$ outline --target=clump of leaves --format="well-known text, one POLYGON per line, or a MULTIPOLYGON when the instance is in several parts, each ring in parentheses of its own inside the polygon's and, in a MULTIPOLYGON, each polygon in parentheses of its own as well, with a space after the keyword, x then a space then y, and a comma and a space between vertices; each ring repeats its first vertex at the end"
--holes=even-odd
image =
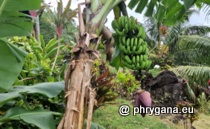
POLYGON ((58 112, 64 112, 64 100, 62 96, 64 87, 64 82, 53 82, 55 83, 50 82, 41 83, 31 86, 15 86, 6 93, 0 93, 0 113, 1 111, 0 118, 1 128, 7 129, 19 129, 26 128, 35 129, 39 128, 46 129, 54 129, 56 128, 56 124, 58 124, 56 120, 60 120, 62 114, 58 112), (41 118, 42 119, 37 119, 37 118, 41 118))
POLYGON ((118 95, 114 92, 113 91, 112 89, 115 85, 114 81, 116 77, 116 75, 111 73, 109 67, 107 67, 105 63, 103 61, 97 60, 96 60, 94 64, 93 73, 93 77, 91 81, 92 86, 96 88, 97 90, 97 94, 96 98, 97 102, 96 106, 93 108, 96 109, 101 106, 108 102, 112 101, 116 99, 118 95))
POLYGON ((115 91, 122 97, 128 98, 132 96, 132 94, 136 89, 140 87, 140 82, 136 80, 134 75, 127 69, 126 69, 122 71, 120 70, 118 71, 115 83, 116 83, 116 87, 115 85, 114 90, 115 91))
POLYGON ((210 113, 210 101, 208 101, 204 92, 202 92, 197 99, 199 107, 199 109, 198 110, 203 113, 208 114, 210 113))
POLYGON ((28 38, 24 37, 14 37, 10 39, 9 40, 10 43, 18 47, 24 51, 28 52, 28 56, 25 59, 24 65, 22 70, 18 78, 15 83, 15 85, 30 85, 35 84, 39 82, 50 82, 61 81, 63 78, 64 74, 65 64, 63 59, 64 57, 64 53, 70 53, 71 48, 73 48, 68 44, 64 44, 66 43, 62 42, 61 49, 61 51, 58 58, 55 69, 52 69, 52 62, 54 61, 55 55, 57 51, 57 46, 58 42, 56 38, 51 39, 48 43, 45 43, 42 36, 40 36, 41 41, 40 42, 36 41, 33 37, 28 38))
POLYGON ((147 72, 151 74, 152 74, 153 77, 155 77, 163 71, 159 68, 154 68, 152 69, 151 69, 147 72))

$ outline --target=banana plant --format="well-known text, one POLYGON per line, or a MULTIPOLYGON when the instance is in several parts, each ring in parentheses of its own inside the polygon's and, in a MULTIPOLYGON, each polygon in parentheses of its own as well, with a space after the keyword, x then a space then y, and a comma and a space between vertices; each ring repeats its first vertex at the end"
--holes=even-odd
MULTIPOLYGON (((87 128, 89 129, 90 127, 95 99, 97 92, 90 84, 91 74, 91 70, 93 67, 93 63, 96 58, 100 58, 100 54, 97 50, 98 44, 100 43, 102 35, 101 37, 100 33, 102 32, 107 16, 112 9, 124 0, 86 0, 85 2, 78 5, 79 32, 79 34, 75 36, 76 44, 72 50, 73 56, 67 68, 65 76, 66 110, 63 117, 58 126, 58 129, 66 129, 70 128, 77 129, 82 129, 85 118, 87 118, 87 128), (84 11, 81 10, 83 5, 85 6, 84 11)), ((158 11, 156 17, 159 21, 163 20, 164 16, 168 24, 172 24, 183 16, 182 14, 192 6, 196 1, 184 1, 184 5, 177 0, 173 0, 171 4, 171 1, 165 1, 151 0, 148 5, 147 17, 151 14, 156 6, 158 11), (167 5, 167 4, 171 6, 165 6, 170 8, 165 9, 163 5, 167 5), (164 13, 166 9, 168 12, 164 13), (172 9, 173 5, 175 7, 172 9)), ((139 1, 143 2, 143 0, 132 0, 134 7, 139 1)), ((146 7, 147 4, 143 4, 143 8, 146 7)))
POLYGON ((197 5, 200 3, 204 2, 205 3, 209 3, 205 0, 186 0, 182 1, 176 0, 152 0, 148 1, 140 0, 131 0, 128 5, 129 8, 132 9, 136 7, 135 12, 139 13, 143 13, 144 10, 145 12, 145 16, 150 17, 152 17, 154 14, 154 18, 157 19, 158 22, 162 22, 166 25, 172 25, 176 23, 176 21, 184 20, 184 17, 183 17, 186 13, 192 6, 196 4, 197 5))
POLYGON ((47 81, 48 82, 52 82, 62 80, 63 72, 62 72, 65 66, 65 62, 63 60, 64 54, 71 51, 71 46, 63 43, 64 39, 61 39, 61 43, 62 43, 60 47, 61 50, 59 54, 58 61, 57 63, 56 61, 56 66, 54 71, 51 71, 52 62, 55 57, 57 50, 58 44, 58 40, 55 38, 51 39, 48 43, 44 42, 43 38, 44 37, 40 35, 40 42, 39 42, 33 37, 32 36, 29 40, 25 37, 14 37, 9 40, 10 44, 11 44, 23 50, 24 51, 28 52, 28 54, 26 58, 21 72, 18 78, 17 80, 16 78, 15 84, 23 85, 34 84, 38 82, 43 82, 47 81))
POLYGON ((179 66, 178 67, 173 69, 181 74, 184 77, 188 78, 188 80, 192 83, 190 84, 196 83, 199 85, 206 87, 207 85, 207 81, 210 77, 208 71, 209 73, 209 64, 210 66, 209 57, 209 38, 208 33, 210 32, 210 28, 207 26, 189 26, 179 23, 170 29, 170 30, 168 34, 165 39, 164 43, 166 43, 169 47, 169 55, 173 56, 174 58, 174 63, 179 66))
POLYGON ((75 36, 76 44, 72 50, 73 56, 65 75, 65 86, 66 100, 67 98, 66 105, 66 111, 63 118, 58 126, 58 129, 69 128, 78 129, 82 129, 86 117, 87 121, 87 128, 89 129, 91 125, 91 122, 94 104, 97 93, 90 85, 91 74, 91 70, 93 66, 93 62, 90 60, 95 60, 96 58, 100 58, 99 52, 97 50, 98 44, 100 43, 101 39, 100 33, 103 27, 106 20, 107 16, 114 6, 115 6, 123 0, 114 0, 116 1, 110 0, 106 1, 102 0, 86 0, 85 2, 78 5, 79 30, 79 34, 75 36), (81 5, 85 5, 85 14, 81 9, 81 5), (89 101, 87 104, 87 100, 89 101))
POLYGON ((19 12, 19 11, 26 10, 34 10, 39 8, 41 3, 41 0, 32 1, 22 0, 18 1, 6 0, 0 0, 0 26, 1 30, 0 35, 0 61, 1 59, 0 68, 0 92, 4 92, 10 89, 12 86, 15 80, 18 76, 24 63, 24 58, 26 57, 27 53, 8 43, 7 39, 5 39, 5 37, 12 36, 19 36, 30 35, 33 25, 29 17, 19 12))
MULTIPOLYGON (((62 114, 57 111, 51 111, 42 105, 45 103, 42 103, 45 97, 48 101, 58 96, 62 91, 64 87, 64 83, 63 81, 61 82, 48 82, 36 84, 32 86, 15 86, 6 93, 0 93, 0 108, 1 112, 0 116, 0 124, 1 128, 12 128, 10 129, 22 128, 34 128, 51 129, 56 129, 56 126, 55 119, 59 118, 62 114)), ((47 106, 58 105, 60 104, 58 103, 49 103, 51 104, 47 106)), ((60 109, 64 106, 60 105, 60 109)))

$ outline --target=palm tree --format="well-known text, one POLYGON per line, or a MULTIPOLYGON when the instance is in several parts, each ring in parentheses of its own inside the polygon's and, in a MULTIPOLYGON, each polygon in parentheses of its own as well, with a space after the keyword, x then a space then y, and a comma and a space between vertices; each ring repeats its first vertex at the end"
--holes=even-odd
POLYGON ((201 85, 206 86, 207 82, 210 77, 210 72, 209 74, 210 66, 210 39, 209 35, 208 35, 210 31, 210 27, 206 26, 183 26, 180 28, 176 27, 172 28, 171 32, 168 35, 165 41, 165 43, 169 45, 170 50, 170 55, 174 57, 175 64, 179 65, 178 66, 178 67, 173 70, 176 70, 182 75, 190 79, 188 81, 195 82, 201 85), (179 33, 178 31, 176 32, 175 30, 179 30, 179 33))
POLYGON ((208 66, 210 63, 209 51, 208 49, 210 44, 208 43, 210 40, 208 34, 210 31, 210 27, 206 26, 190 26, 187 24, 190 16, 193 14, 198 14, 197 10, 193 8, 194 9, 189 9, 181 20, 171 27, 169 27, 165 28, 167 32, 163 34, 161 30, 161 26, 165 27, 164 22, 161 22, 154 18, 155 17, 150 17, 146 19, 145 24, 146 29, 149 36, 149 37, 153 43, 153 47, 154 47, 151 52, 162 57, 163 49, 162 50, 160 46, 161 42, 164 45, 168 46, 169 52, 168 50, 169 54, 168 57, 173 57, 174 63, 177 65, 184 65, 199 66, 203 65, 204 66, 208 66))

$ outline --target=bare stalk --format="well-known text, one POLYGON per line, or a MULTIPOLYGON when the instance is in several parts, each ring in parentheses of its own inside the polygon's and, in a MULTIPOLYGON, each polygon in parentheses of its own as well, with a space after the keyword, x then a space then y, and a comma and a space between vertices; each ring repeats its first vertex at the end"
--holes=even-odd
POLYGON ((51 75, 52 73, 52 72, 55 66, 57 59, 59 55, 60 49, 60 36, 58 36, 58 46, 57 51, 54 62, 53 63, 51 70, 51 75))

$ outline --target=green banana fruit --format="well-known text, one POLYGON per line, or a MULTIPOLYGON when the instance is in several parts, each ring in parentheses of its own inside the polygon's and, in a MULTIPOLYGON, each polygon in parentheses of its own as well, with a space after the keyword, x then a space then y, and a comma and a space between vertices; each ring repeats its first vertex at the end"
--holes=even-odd
POLYGON ((143 55, 140 55, 140 61, 141 63, 144 62, 143 59, 143 55))
POLYGON ((135 29, 136 24, 135 19, 132 15, 130 18, 131 30, 135 29))
POLYGON ((141 54, 143 49, 143 47, 141 45, 135 53, 136 54, 141 54))
POLYGON ((121 18, 120 21, 121 19, 120 24, 121 22, 121 28, 124 29, 125 25, 125 17, 123 16, 119 17, 121 18))
POLYGON ((123 47, 123 51, 125 54, 129 54, 129 52, 125 47, 124 45, 123 47))
POLYGON ((135 68, 130 64, 126 63, 128 62, 123 61, 122 64, 126 67, 130 69, 131 69, 135 68))
POLYGON ((140 63, 140 55, 137 55, 136 57, 137 63, 140 63))
POLYGON ((117 20, 113 20, 111 24, 113 29, 116 31, 116 29, 120 29, 119 24, 118 26, 117 20))
POLYGON ((132 61, 128 55, 125 55, 124 57, 126 61, 130 64, 132 64, 132 61))
POLYGON ((143 60, 146 61, 148 60, 148 55, 146 54, 143 55, 143 60))
POLYGON ((140 63, 138 62, 136 66, 137 69, 141 68, 140 67, 140 63))
POLYGON ((125 44, 126 46, 126 36, 122 36, 121 40, 124 46, 125 44))
POLYGON ((116 30, 115 30, 118 35, 123 36, 125 35, 124 30, 120 31, 117 27, 116 30))
POLYGON ((130 45, 132 49, 134 45, 134 38, 131 38, 131 42, 130 45))
POLYGON ((141 65, 141 69, 144 70, 145 68, 145 62, 142 62, 141 65))
POLYGON ((142 54, 145 54, 147 48, 145 44, 143 45, 142 46, 143 50, 142 48, 142 54))
POLYGON ((124 21, 125 25, 127 24, 129 20, 127 16, 122 16, 124 17, 124 21))
POLYGON ((136 24, 135 28, 137 28, 138 32, 136 36, 138 38, 140 38, 142 34, 142 27, 141 29, 140 25, 136 24))
POLYGON ((132 54, 131 47, 129 46, 127 46, 127 51, 128 49, 129 54, 132 54))
POLYGON ((126 43, 126 47, 130 46, 131 40, 130 38, 127 38, 126 43))
POLYGON ((152 63, 152 61, 150 59, 148 62, 148 67, 149 69, 152 63))
POLYGON ((133 46, 132 49, 132 53, 135 53, 136 51, 136 46, 133 46))
POLYGON ((146 37, 146 33, 143 27, 144 26, 140 26, 141 30, 141 36, 144 40, 146 37))
POLYGON ((119 17, 118 21, 119 29, 122 30, 124 29, 123 22, 122 24, 123 17, 119 17))
POLYGON ((139 44, 142 46, 144 44, 144 40, 141 38, 139 38, 139 44))
POLYGON ((119 46, 120 51, 121 51, 125 50, 122 48, 124 47, 122 43, 120 43, 119 46))
POLYGON ((129 18, 128 25, 129 31, 132 32, 132 24, 130 19, 129 18))
POLYGON ((132 61, 135 65, 136 63, 136 56, 133 56, 132 59, 132 61))
POLYGON ((126 35, 129 31, 128 24, 128 23, 125 24, 125 28, 124 31, 126 35))
POLYGON ((138 47, 138 38, 135 38, 134 41, 134 46, 138 47))

